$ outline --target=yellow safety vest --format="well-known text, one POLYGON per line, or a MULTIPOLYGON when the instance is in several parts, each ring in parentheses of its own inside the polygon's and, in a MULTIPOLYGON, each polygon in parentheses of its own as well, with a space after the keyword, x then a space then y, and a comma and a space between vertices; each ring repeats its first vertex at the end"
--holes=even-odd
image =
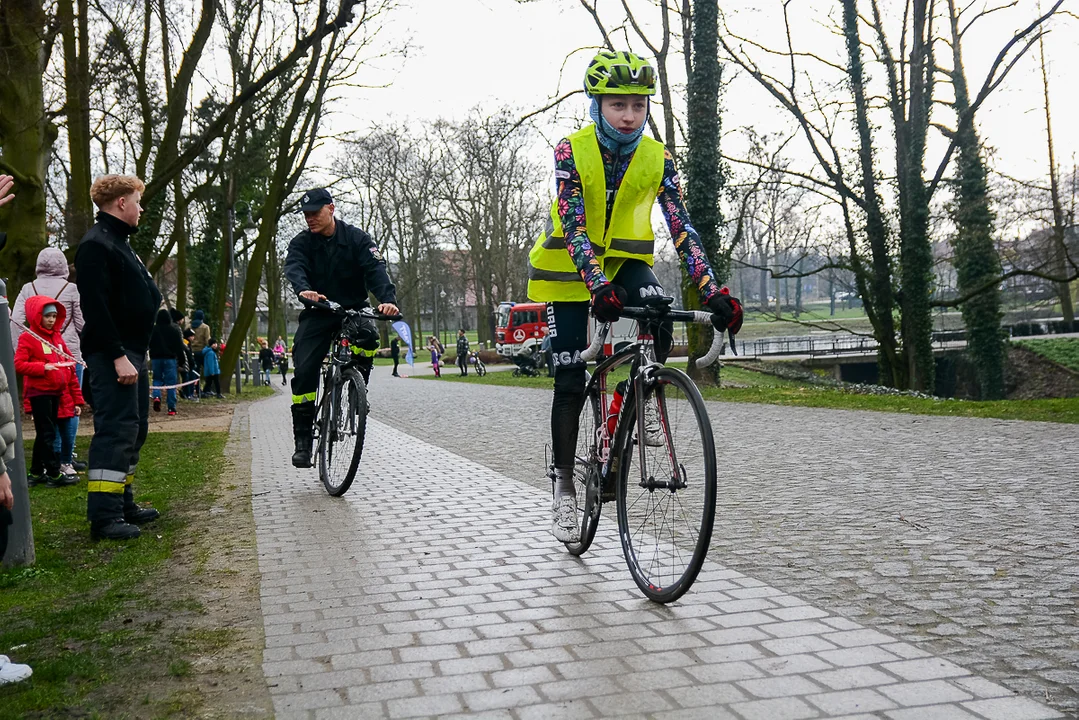
MULTIPOLYGON (((611 279, 625 259, 639 259, 653 266, 654 237, 650 215, 663 178, 665 155, 664 145, 644 135, 635 151, 617 193, 609 225, 607 221, 606 178, 595 125, 591 124, 568 137, 577 169, 582 181, 587 234, 604 274, 611 279)), ((556 200, 552 205, 546 229, 537 239, 529 255, 528 298, 534 302, 588 301, 590 294, 567 249, 556 200)))

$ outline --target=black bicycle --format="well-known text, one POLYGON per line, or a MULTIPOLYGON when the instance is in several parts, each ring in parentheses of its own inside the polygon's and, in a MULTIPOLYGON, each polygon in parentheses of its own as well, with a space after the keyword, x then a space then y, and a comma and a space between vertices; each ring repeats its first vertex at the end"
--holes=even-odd
MULTIPOLYGON (((616 499, 619 534, 623 552, 634 581, 649 599, 662 603, 674 601, 688 590, 701 570, 710 544, 715 513, 717 474, 713 433, 702 396, 693 381, 682 370, 666 367, 655 359, 653 337, 646 331, 651 323, 666 320, 711 324, 710 312, 670 310, 671 298, 662 298, 645 308, 624 308, 622 316, 641 322, 637 341, 601 361, 587 383, 575 460, 574 478, 577 489, 581 541, 566 544, 570 554, 581 555, 589 548, 596 534, 602 503, 616 499), (614 370, 629 363, 629 375, 612 430, 608 423, 608 378, 614 370)), ((588 362, 599 354, 610 326, 601 323, 583 357, 588 362)), ((717 332, 710 351, 696 362, 700 368, 713 364, 724 347, 723 333, 717 332)))
POLYGON ((369 307, 358 310, 346 309, 331 301, 323 303, 304 300, 304 305, 335 313, 343 318, 341 329, 335 334, 324 370, 316 404, 316 421, 313 427, 320 478, 330 496, 341 496, 350 488, 354 480, 362 454, 369 408, 366 383, 359 369, 354 340, 357 324, 365 320, 394 321, 402 319, 401 315, 384 315, 369 307))

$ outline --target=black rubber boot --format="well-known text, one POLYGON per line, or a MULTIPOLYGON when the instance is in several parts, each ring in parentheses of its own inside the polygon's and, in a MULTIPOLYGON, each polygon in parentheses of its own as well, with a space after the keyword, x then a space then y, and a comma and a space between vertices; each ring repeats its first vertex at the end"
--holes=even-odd
POLYGON ((295 450, 292 460, 293 466, 299 468, 308 468, 313 467, 312 449, 313 445, 313 425, 316 408, 314 402, 305 402, 292 405, 295 450))
POLYGON ((91 525, 91 539, 96 540, 127 540, 139 537, 140 531, 137 527, 124 521, 123 517, 124 495, 117 493, 91 492, 88 495, 88 515, 91 525))
POLYGON ((131 485, 126 485, 124 492, 124 521, 129 524, 140 525, 154 521, 160 517, 160 512, 152 508, 144 508, 137 505, 133 499, 133 491, 131 485))

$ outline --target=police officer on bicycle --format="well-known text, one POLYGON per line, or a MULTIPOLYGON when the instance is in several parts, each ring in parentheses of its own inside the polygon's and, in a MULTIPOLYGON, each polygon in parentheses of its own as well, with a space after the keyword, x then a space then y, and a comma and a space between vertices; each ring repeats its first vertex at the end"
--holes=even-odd
MULTIPOLYGON (((369 292, 379 300, 378 312, 389 315, 397 314, 395 287, 388 277, 385 261, 371 237, 361 229, 335 218, 333 198, 327 189, 308 190, 302 197, 301 206, 308 227, 289 243, 284 270, 286 277, 299 297, 314 302, 331 300, 350 310, 367 306, 369 292)), ((294 367, 292 408, 295 450, 292 460, 294 466, 303 468, 312 467, 313 424, 316 410, 315 403, 321 366, 327 355, 330 342, 341 327, 343 317, 317 308, 307 308, 299 315, 299 326, 293 341, 294 367)), ((359 350, 358 368, 368 382, 375 352, 379 345, 379 333, 372 320, 358 322, 352 341, 359 350)))

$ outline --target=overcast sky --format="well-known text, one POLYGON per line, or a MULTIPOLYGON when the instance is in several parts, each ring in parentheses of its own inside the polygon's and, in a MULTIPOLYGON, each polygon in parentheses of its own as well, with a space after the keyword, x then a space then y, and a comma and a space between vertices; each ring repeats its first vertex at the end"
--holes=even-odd
MULTIPOLYGON (((591 19, 576 0, 540 0, 522 5, 512 0, 406 0, 383 39, 396 45, 408 41, 409 55, 399 66, 390 88, 351 91, 330 122, 336 132, 394 118, 425 122, 441 117, 460 118, 476 105, 493 108, 508 105, 526 111, 541 107, 551 95, 578 87, 591 50, 578 52, 568 63, 560 85, 560 71, 568 54, 582 47, 597 45, 598 36, 591 19)), ((995 150, 995 168, 1028 179, 1045 175, 1046 149, 1040 73, 1035 46, 978 115, 983 142, 995 150)), ((1052 102, 1058 161, 1070 167, 1079 148, 1079 20, 1059 19, 1045 41, 1050 62, 1052 102)), ((741 144, 737 129, 745 126, 776 132, 790 128, 790 121, 751 79, 740 76, 728 87, 724 103, 725 152, 736 154, 741 144)), ((1018 8, 995 14, 970 31, 964 41, 965 64, 970 85, 978 87, 996 53, 1018 28, 1026 25, 1036 14, 1037 0, 1020 0, 1018 8)), ((838 3, 829 0, 794 0, 791 5, 796 21, 795 44, 842 63, 843 45, 830 31, 828 12, 837 13, 838 3)), ((778 47, 783 40, 779 0, 738 0, 727 14, 732 31, 778 47)), ((575 128, 572 121, 548 115, 535 123, 545 137, 556 139, 575 128)), ((952 125, 950 112, 938 107, 934 119, 952 125)), ((389 79, 390 63, 383 62, 382 81, 389 79)), ((620 2, 600 2, 613 13, 620 2)), ((927 164, 935 168, 934 150, 931 146, 927 164)), ((566 101, 584 107, 583 97, 566 101)), ((1074 10, 1079 1, 1069 0, 1064 4, 1074 10)))

